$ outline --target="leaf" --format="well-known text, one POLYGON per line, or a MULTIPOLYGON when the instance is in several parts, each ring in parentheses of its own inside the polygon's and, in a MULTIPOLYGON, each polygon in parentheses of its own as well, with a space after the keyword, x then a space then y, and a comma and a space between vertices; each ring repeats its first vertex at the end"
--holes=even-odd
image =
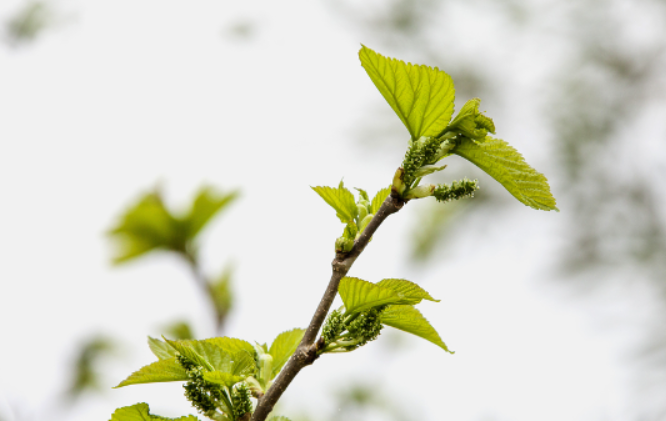
POLYGON ((172 357, 168 359, 159 360, 143 367, 130 375, 127 379, 124 380, 115 387, 116 388, 134 384, 151 383, 161 382, 182 381, 189 380, 186 370, 182 367, 175 357, 172 357))
POLYGON ((404 299, 398 304, 411 304, 409 305, 418 304, 423 299, 436 302, 440 301, 431 297, 429 293, 416 284, 407 280, 401 279, 384 279, 376 284, 381 287, 390 289, 394 291, 404 299))
POLYGON ((339 287, 339 293, 345 306, 345 314, 359 313, 383 305, 399 303, 402 299, 399 295, 390 289, 381 287, 374 284, 357 278, 349 277, 344 277, 341 281, 339 287))
POLYGON ((476 142, 464 137, 452 152, 472 162, 500 183, 517 199, 524 204, 535 209, 550 211, 554 210, 558 211, 555 199, 552 195, 546 177, 529 166, 519 152, 503 140, 487 137, 482 141, 476 142))
POLYGON ((212 187, 203 187, 198 193, 193 203, 191 210, 185 219, 188 227, 187 234, 187 238, 194 238, 211 219, 214 216, 232 202, 238 197, 238 192, 234 191, 226 194, 217 192, 212 187))
POLYGON ((299 344, 306 330, 297 328, 282 333, 277 336, 273 342, 268 352, 273 358, 273 377, 275 377, 283 366, 295 351, 299 344))
POLYGON ((255 368, 254 359, 254 348, 248 342, 233 338, 220 337, 202 340, 192 341, 169 341, 167 342, 184 355, 197 363, 205 367, 210 371, 218 371, 230 373, 236 375, 249 375, 253 374, 255 368))
POLYGON ((224 372, 216 371, 211 372, 207 372, 203 374, 203 378, 207 381, 221 385, 226 387, 230 387, 239 382, 243 381, 244 377, 239 376, 224 372))
POLYGON ((202 354, 201 356, 195 349, 194 350, 192 345, 196 343, 196 341, 175 341, 169 340, 165 338, 165 341, 177 351, 177 352, 191 361, 195 364, 202 367, 208 371, 214 371, 215 369, 209 361, 210 357, 208 354, 205 358, 202 354))
POLYGON ((215 306, 217 319, 219 325, 225 320, 228 313, 231 309, 233 304, 233 294, 231 286, 232 272, 231 267, 227 267, 217 279, 210 283, 210 289, 211 295, 215 306))
POLYGON ((188 322, 184 321, 176 321, 162 328, 165 334, 176 339, 181 340, 193 339, 194 335, 190 326, 188 322))
POLYGON ((169 418, 153 415, 149 413, 149 405, 145 403, 138 403, 134 405, 116 409, 112 415, 110 421, 199 421, 199 419, 192 415, 184 416, 177 418, 169 418))
POLYGON ((375 214, 377 213, 382 204, 386 199, 390 193, 391 189, 391 186, 385 188, 380 190, 374 197, 372 201, 370 213, 375 214))
POLYGON ((171 346, 164 342, 158 339, 148 336, 148 343, 151 350, 156 357, 161 360, 167 359, 176 356, 176 351, 171 346))
POLYGON ((431 137, 438 136, 449 123, 454 107, 455 90, 453 82, 450 76, 437 68, 433 68, 423 65, 414 65, 395 59, 385 57, 364 46, 359 53, 362 65, 377 88, 407 128, 414 141, 422 136, 431 137))
POLYGON ((118 241, 118 251, 114 259, 114 263, 118 264, 140 256, 148 252, 159 248, 168 249, 177 249, 182 241, 179 222, 168 211, 157 193, 149 193, 123 215, 119 224, 108 233, 118 241))
POLYGON ((415 335, 427 340, 439 346, 446 351, 453 354, 442 340, 436 331, 417 309, 410 305, 391 305, 381 315, 381 323, 415 335))
POLYGON ((313 190, 323 198, 326 202, 328 204, 335 209, 337 217, 344 223, 348 223, 353 221, 357 214, 357 208, 353 194, 349 190, 345 188, 342 181, 341 181, 338 188, 323 186, 312 187, 313 190))

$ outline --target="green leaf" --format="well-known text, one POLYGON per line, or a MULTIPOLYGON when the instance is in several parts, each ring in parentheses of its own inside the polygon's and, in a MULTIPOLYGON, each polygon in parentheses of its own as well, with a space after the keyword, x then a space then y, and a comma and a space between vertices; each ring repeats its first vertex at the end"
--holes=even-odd
POLYGON ((343 182, 341 181, 338 188, 323 186, 312 187, 312 189, 324 199, 326 203, 335 209, 337 217, 344 223, 349 223, 353 221, 357 214, 357 208, 353 194, 346 188, 344 186, 343 182))
POLYGON ((439 135, 449 123, 454 107, 455 90, 453 82, 450 76, 437 68, 433 68, 423 65, 414 65, 395 59, 385 57, 364 46, 359 53, 362 65, 377 88, 407 128, 414 141, 422 136, 431 137, 439 135))
POLYGON ((380 190, 374 197, 371 204, 371 208, 370 213, 375 214, 377 213, 382 204, 386 199, 390 193, 391 189, 391 186, 389 186, 380 190))
POLYGON ((339 287, 339 293, 345 306, 345 314, 359 313, 379 306, 390 304, 395 304, 401 302, 403 298, 390 289, 381 287, 377 285, 357 278, 349 277, 344 277, 341 281, 339 287))
POLYGON ((164 342, 158 339, 148 336, 148 343, 151 350, 156 357, 161 360, 168 359, 176 355, 176 351, 171 346, 164 342))
POLYGON ((175 357, 172 357, 168 359, 159 360, 143 367, 130 375, 130 376, 115 387, 117 388, 129 385, 136 384, 161 382, 182 381, 189 380, 186 370, 182 367, 175 357))
POLYGON ((427 340, 439 346, 446 351, 452 353, 448 348, 434 328, 430 324, 417 309, 410 305, 391 305, 381 315, 381 322, 386 325, 396 328, 415 335, 427 340))
POLYGON ((207 372, 203 374, 203 378, 207 381, 221 385, 226 387, 230 387, 239 382, 243 381, 244 377, 239 376, 224 372, 216 371, 211 372, 207 372))
POLYGON ((283 366, 295 351, 305 332, 304 329, 297 328, 282 333, 277 336, 273 342, 268 352, 273 358, 273 377, 275 377, 283 366))
POLYGON ((226 194, 217 192, 212 187, 203 187, 198 193, 193 203, 191 210, 185 219, 188 227, 187 234, 188 238, 194 238, 211 219, 214 216, 232 202, 238 197, 238 192, 231 192, 226 194))
POLYGON ((463 106, 458 114, 446 129, 445 132, 451 131, 476 140, 483 140, 489 132, 495 134, 495 129, 494 122, 488 117, 480 113, 478 109, 481 101, 478 97, 470 100, 463 106))
POLYGON ((230 373, 236 375, 249 375, 253 374, 255 368, 254 359, 254 348, 248 342, 233 338, 221 337, 195 341, 168 341, 169 344, 179 351, 183 355, 191 359, 200 365, 206 367, 208 371, 218 371, 230 373))
POLYGON ((118 250, 114 260, 116 264, 128 261, 158 248, 167 249, 178 249, 184 241, 179 223, 168 211, 157 193, 149 193, 123 215, 119 224, 108 233, 118 242, 118 250))
POLYGON ((184 357, 185 357, 191 361, 195 364, 202 367, 208 371, 214 371, 215 369, 209 361, 210 356, 207 354, 207 358, 197 352, 192 345, 197 341, 182 341, 174 340, 176 341, 169 340, 165 338, 165 341, 184 357))
POLYGON ((554 210, 559 211, 556 206, 555 198, 551 194, 549 185, 546 177, 529 166, 519 152, 503 140, 487 137, 482 141, 476 142, 464 136, 453 150, 454 153, 472 162, 500 183, 517 199, 524 204, 535 209, 544 210, 554 210))
POLYGON ((153 415, 149 413, 149 405, 145 403, 139 403, 134 405, 116 409, 112 415, 110 421, 199 421, 199 419, 192 415, 184 416, 177 418, 169 418, 153 415))
POLYGON ((418 285, 407 280, 401 279, 384 279, 376 284, 381 287, 390 289, 394 291, 403 298, 403 301, 398 304, 411 304, 409 305, 418 304, 423 299, 437 302, 441 301, 435 299, 427 292, 418 285))

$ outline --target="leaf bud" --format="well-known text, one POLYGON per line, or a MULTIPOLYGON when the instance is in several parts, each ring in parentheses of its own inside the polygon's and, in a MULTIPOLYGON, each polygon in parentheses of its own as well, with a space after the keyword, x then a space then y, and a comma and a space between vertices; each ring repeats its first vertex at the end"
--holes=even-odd
POLYGON ((375 216, 372 214, 368 214, 360 223, 360 227, 359 232, 356 237, 360 236, 360 235, 373 218, 375 216))
POLYGON ((348 239, 343 236, 336 239, 335 247, 335 251, 339 253, 342 252, 346 253, 347 252, 351 251, 354 245, 354 240, 352 239, 348 239))
POLYGON ((404 181, 405 170, 401 167, 399 167, 396 171, 393 180, 392 185, 392 189, 396 191, 398 194, 402 195, 406 188, 404 181))
POLYGON ((475 98, 470 100, 463 106, 458 114, 444 131, 447 132, 455 132, 475 140, 483 140, 489 132, 495 134, 495 127, 492 119, 480 113, 478 109, 481 99, 475 98))
POLYGON ((431 184, 432 185, 426 185, 418 186, 408 191, 404 199, 417 199, 431 196, 435 193, 436 186, 431 184))

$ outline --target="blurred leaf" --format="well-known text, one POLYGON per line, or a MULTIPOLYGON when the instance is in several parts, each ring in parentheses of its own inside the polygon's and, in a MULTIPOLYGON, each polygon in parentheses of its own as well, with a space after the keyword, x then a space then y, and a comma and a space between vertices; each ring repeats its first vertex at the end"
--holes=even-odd
POLYGON ((422 136, 431 137, 439 135, 450 121, 454 106, 455 90, 451 77, 443 71, 423 65, 413 65, 400 60, 385 57, 364 46, 359 53, 362 65, 373 82, 408 130, 414 141, 422 136))
POLYGON ((305 332, 304 329, 297 328, 279 334, 273 342, 268 352, 273 358, 273 376, 275 377, 279 372, 283 366, 295 351, 305 332))
POLYGON ((392 290, 402 297, 400 304, 407 304, 412 305, 420 303, 424 299, 431 301, 439 302, 441 300, 437 300, 431 297, 429 293, 416 284, 412 282, 402 279, 383 279, 375 285, 392 290))
POLYGON ((194 335, 193 334, 190 326, 188 322, 182 321, 172 323, 164 328, 164 333, 169 336, 179 340, 194 339, 194 335))
POLYGON ((238 193, 234 191, 226 194, 217 192, 211 187, 205 187, 200 190, 195 199, 189 214, 185 217, 188 227, 188 231, 187 235, 190 239, 196 237, 203 227, 219 212, 225 208, 238 197, 238 193))
POLYGON ((27 2, 24 6, 17 14, 6 23, 7 31, 11 40, 17 43, 32 41, 50 25, 53 19, 53 15, 45 2, 27 2))
POLYGON ((227 267, 217 279, 210 283, 209 289, 215 308, 218 321, 218 326, 222 326, 227 316, 233 305, 233 292, 231 287, 232 273, 232 267, 227 267))
POLYGON ((546 177, 529 166, 519 152, 503 140, 487 137, 482 141, 476 142, 463 136, 462 139, 452 152, 472 162, 504 186, 514 197, 527 206, 540 210, 557 210, 555 200, 551 193, 546 177))
POLYGON ((358 212, 353 194, 346 188, 344 186, 342 180, 337 188, 323 186, 311 187, 328 204, 335 209, 337 217, 341 220, 342 223, 352 223, 358 212))
POLYGON ((95 390, 100 388, 99 381, 99 376, 96 367, 101 359, 110 355, 116 348, 114 344, 110 339, 102 337, 98 337, 90 340, 85 343, 80 350, 75 362, 74 375, 73 381, 68 391, 69 397, 75 397, 87 390, 95 390))
POLYGON ((117 385, 115 388, 136 384, 178 381, 185 381, 189 380, 186 370, 181 366, 176 357, 157 361, 145 366, 133 373, 127 378, 117 385))
POLYGON ((184 416, 177 418, 169 418, 153 415, 149 413, 149 406, 145 403, 139 403, 134 405, 116 409, 111 418, 110 421, 170 421, 199 421, 198 418, 192 415, 184 416))
POLYGON ((349 277, 344 277, 341 281, 339 287, 339 294, 345 306, 345 314, 358 313, 369 310, 375 307, 402 302, 402 298, 397 293, 390 289, 381 287, 374 284, 357 278, 349 277))
POLYGON ((452 353, 448 348, 436 331, 417 309, 410 305, 391 305, 381 315, 381 322, 386 325, 408 332, 425 339, 439 346, 447 352, 452 353))
POLYGON ((122 263, 159 248, 184 251, 185 247, 185 239, 182 224, 173 217, 165 207, 159 195, 155 192, 144 195, 136 205, 132 207, 123 215, 120 223, 109 232, 119 243, 119 252, 114 259, 114 263, 122 263))
POLYGON ((273 416, 267 421, 291 421, 290 419, 284 416, 273 416))

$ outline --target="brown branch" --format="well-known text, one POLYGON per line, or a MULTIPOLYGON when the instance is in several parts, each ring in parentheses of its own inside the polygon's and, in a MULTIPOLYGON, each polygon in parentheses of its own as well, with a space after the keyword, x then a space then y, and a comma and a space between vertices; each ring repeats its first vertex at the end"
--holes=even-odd
POLYGON ((400 210, 406 202, 396 194, 392 192, 382 204, 380 208, 363 232, 355 242, 351 251, 347 253, 336 253, 336 257, 332 262, 332 275, 326 290, 298 347, 278 376, 274 383, 259 401, 250 421, 264 421, 288 386, 295 377, 304 367, 313 363, 318 356, 317 352, 323 344, 321 340, 315 342, 318 333, 330 309, 332 303, 337 293, 340 281, 346 275, 357 258, 364 250, 373 234, 388 216, 400 210))

